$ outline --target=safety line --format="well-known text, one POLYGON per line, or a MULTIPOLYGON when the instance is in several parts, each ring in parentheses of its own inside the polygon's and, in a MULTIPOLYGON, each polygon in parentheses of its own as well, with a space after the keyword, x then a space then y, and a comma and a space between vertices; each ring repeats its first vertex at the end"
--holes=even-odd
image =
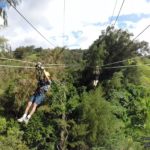
POLYGON ((14 6, 12 4, 9 0, 7 0, 8 2, 16 11, 29 25, 39 34, 42 36, 40 37, 42 37, 50 44, 55 47, 55 45, 51 42, 38 30, 26 17, 14 6))

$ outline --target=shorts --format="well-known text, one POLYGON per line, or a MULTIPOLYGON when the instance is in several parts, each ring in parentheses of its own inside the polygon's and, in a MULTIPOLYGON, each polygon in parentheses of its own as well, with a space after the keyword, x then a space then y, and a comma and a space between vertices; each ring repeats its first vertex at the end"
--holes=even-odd
POLYGON ((30 97, 30 100, 32 103, 36 103, 38 105, 42 103, 44 101, 45 95, 43 94, 37 93, 39 94, 36 94, 30 97))

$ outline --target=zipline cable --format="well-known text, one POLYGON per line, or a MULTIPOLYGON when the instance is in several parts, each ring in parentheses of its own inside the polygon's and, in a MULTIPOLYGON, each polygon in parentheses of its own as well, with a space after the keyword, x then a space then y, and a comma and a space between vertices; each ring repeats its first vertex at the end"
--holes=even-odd
MULTIPOLYGON (((12 65, 0 65, 0 67, 13 68, 18 68, 31 69, 35 69, 37 67, 29 66, 20 66, 16 65, 18 66, 12 65)), ((63 65, 59 66, 51 65, 53 66, 45 67, 43 68, 49 68, 60 67, 64 67, 62 68, 69 67, 67 65, 63 65)))
MULTIPOLYGON (((12 59, 1 57, 0 56, 0 60, 4 60, 15 61, 25 63, 36 65, 36 63, 35 62, 25 61, 16 59, 12 59)), ((64 64, 42 64, 45 66, 67 66, 64 64)), ((68 66, 69 66, 69 65, 68 64, 68 66)))
MULTIPOLYGON (((32 24, 33 23, 31 23, 19 12, 15 6, 13 6, 9 0, 7 0, 10 5, 23 17, 26 21, 27 22, 31 25, 33 29, 37 31, 44 39, 52 45, 54 46, 54 44, 53 44, 44 37, 42 33, 41 35, 41 32, 38 31, 32 24)), ((123 61, 119 61, 112 63, 108 63, 110 64, 103 65, 103 67, 106 66, 118 63, 123 62, 128 60, 137 59, 135 58, 129 58, 131 59, 121 60, 123 61)), ((125 0, 123 0, 122 4, 117 17, 114 24, 115 26, 116 21, 117 21, 120 14, 122 8, 124 4, 125 0)), ((146 28, 133 39, 134 40, 141 35, 144 31, 150 27, 150 26, 149 24, 146 28)), ((45 64, 48 65, 59 65, 63 66, 63 64, 45 64)), ((65 13, 65 0, 64 1, 64 15, 65 13)), ((24 62, 28 62, 26 61, 21 61, 24 62)), ((19 61, 18 59, 17 61, 19 61)), ((28 63, 30 63, 29 61, 28 63)), ((33 64, 35 64, 34 62, 33 64)))
POLYGON ((132 41, 136 40, 139 36, 145 32, 150 26, 150 24, 142 30, 132 41))
POLYGON ((6 1, 16 10, 16 12, 30 25, 43 39, 44 39, 51 45, 55 47, 55 45, 51 42, 38 30, 26 17, 13 5, 12 4, 9 0, 6 1))
MULTIPOLYGON (((119 11, 114 24, 113 25, 114 27, 116 23, 120 14, 122 8, 124 4, 125 0, 123 0, 123 2, 122 3, 119 11)), ((117 5, 117 0, 116 0, 115 4, 112 15, 110 20, 110 24, 111 26, 112 19, 117 5)), ((107 35, 107 31, 108 32, 107 30, 105 34, 107 35)), ((105 64, 108 65, 110 64, 105 64)), ((106 65, 101 65, 104 66, 106 65)), ((103 39, 102 40, 103 42, 103 39)))
POLYGON ((36 67, 26 66, 20 66, 8 65, 0 65, 0 67, 13 68, 19 68, 32 69, 36 67))
POLYGON ((110 25, 111 25, 114 14, 117 4, 117 0, 116 0, 113 10, 112 15, 110 21, 110 25))
MULTIPOLYGON (((150 64, 141 64, 139 65, 131 65, 117 66, 107 67, 103 67, 103 69, 114 69, 117 68, 115 69, 119 68, 123 68, 136 67, 149 66, 150 66, 150 64)), ((0 67, 11 68, 17 68, 30 69, 34 69, 37 67, 26 66, 22 66, 8 65, 0 65, 0 67)), ((49 69, 47 68, 59 67, 63 67, 64 68, 69 66, 66 65, 62 66, 57 66, 43 67, 45 68, 49 69)))
POLYGON ((66 5, 66 1, 64 0, 63 13, 63 27, 62 40, 62 44, 64 48, 64 46, 65 42, 64 44, 65 32, 65 15, 66 5))
POLYGON ((149 66, 150 66, 150 64, 144 64, 140 65, 129 65, 121 66, 107 67, 102 68, 104 69, 112 69, 123 68, 136 67, 149 66))
MULTIPOLYGON (((111 26, 115 26, 116 23, 120 14, 121 10, 123 7, 125 0, 123 0, 123 2, 122 3, 119 11, 114 24, 111 26)), ((110 26, 111 24, 113 17, 117 4, 117 0, 116 0, 112 14, 110 21, 110 26)), ((107 35, 108 30, 107 29, 105 35, 107 35)), ((102 43, 103 41, 105 39, 102 39, 102 43)), ((107 27, 108 29, 108 26, 107 27)))
MULTIPOLYGON (((102 66, 102 67, 109 66, 114 64, 118 64, 119 63, 128 61, 140 58, 144 57, 146 56, 137 56, 135 57, 126 59, 119 61, 118 61, 111 63, 103 65, 102 66)), ((147 57, 148 57, 148 56, 147 55, 147 57)))
MULTIPOLYGON (((111 65, 116 64, 130 60, 138 59, 139 57, 143 58, 141 57, 148 57, 149 55, 145 56, 138 56, 137 58, 137 56, 133 58, 123 59, 125 60, 118 61, 111 63, 103 65, 101 66, 103 67, 111 65)), ((35 65, 37 63, 33 62, 25 61, 14 59, 4 58, 0 58, 1 59, 3 59, 8 60, 21 62, 33 64, 35 65)), ((148 26, 141 31, 133 40, 134 40, 147 30, 150 26, 149 24, 148 26)), ((46 66, 67 66, 64 64, 43 64, 46 66)), ((70 66, 72 65, 67 65, 70 66)), ((75 66, 74 64, 73 66, 75 66)), ((128 45, 129 47, 129 44, 128 45)))
POLYGON ((3 57, 0 57, 0 60, 5 60, 14 61, 26 63, 35 65, 36 63, 35 62, 25 61, 16 59, 12 59, 3 57))
POLYGON ((118 14, 114 23, 113 25, 114 27, 119 17, 121 11, 123 7, 125 0, 123 0, 123 1, 119 10, 118 14))

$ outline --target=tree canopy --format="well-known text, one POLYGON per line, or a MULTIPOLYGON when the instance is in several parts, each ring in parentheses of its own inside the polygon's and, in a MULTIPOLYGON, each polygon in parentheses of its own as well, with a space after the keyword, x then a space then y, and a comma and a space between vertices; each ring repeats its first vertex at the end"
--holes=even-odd
MULTIPOLYGON (((57 149, 66 150, 76 150, 80 149, 85 150, 119 150, 123 149, 130 150, 142 150, 149 143, 143 139, 149 136, 150 126, 150 114, 149 110, 150 102, 150 80, 149 65, 150 61, 149 56, 141 57, 143 53, 149 52, 149 46, 145 41, 131 41, 132 34, 120 29, 116 29, 112 27, 108 27, 106 31, 102 31, 102 33, 87 50, 75 50, 63 49, 59 47, 51 50, 33 46, 24 46, 18 47, 15 51, 7 52, 0 52, 1 56, 13 59, 32 62, 41 62, 44 64, 65 64, 67 67, 60 67, 46 68, 51 73, 53 80, 51 88, 47 95, 44 103, 39 107, 28 125, 18 123, 16 118, 20 117, 25 108, 28 99, 36 87, 35 70, 24 68, 1 68, 0 75, 0 134, 0 149, 16 149, 24 150, 31 149, 42 150, 40 149, 51 150, 57 149), (100 82, 94 88, 91 84, 95 78, 100 82), (107 64, 120 61, 120 63, 109 65, 109 69, 107 64), (128 67, 110 68, 115 66, 126 66, 128 67)), ((26 66, 30 64, 17 61, 4 60, 0 59, 0 64, 7 65, 21 65, 26 66)), ((3 38, 0 43, 6 42, 3 38)))

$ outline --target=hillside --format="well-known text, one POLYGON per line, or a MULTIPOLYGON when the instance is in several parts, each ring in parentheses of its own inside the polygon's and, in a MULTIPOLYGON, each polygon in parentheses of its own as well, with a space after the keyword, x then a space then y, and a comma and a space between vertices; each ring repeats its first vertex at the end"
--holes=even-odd
POLYGON ((0 52, 0 134, 0 150, 52 150, 56 149, 67 150, 95 150, 144 150, 144 145, 145 141, 140 138, 145 137, 149 137, 150 125, 150 113, 149 109, 150 105, 150 60, 148 56, 141 56, 146 52, 150 51, 148 44, 144 41, 131 41, 132 35, 126 31, 116 29, 109 27, 106 32, 104 30, 97 40, 86 50, 77 49, 71 50, 70 49, 57 47, 53 49, 48 49, 38 48, 34 46, 19 47, 14 51, 7 52, 3 51, 0 52), (37 86, 35 64, 40 61, 47 71, 51 74, 52 80, 52 85, 46 96, 44 103, 38 107, 36 112, 27 125, 23 123, 18 123, 17 120, 24 112, 28 100, 37 86), (98 84, 94 87, 93 80, 98 80, 98 84))

